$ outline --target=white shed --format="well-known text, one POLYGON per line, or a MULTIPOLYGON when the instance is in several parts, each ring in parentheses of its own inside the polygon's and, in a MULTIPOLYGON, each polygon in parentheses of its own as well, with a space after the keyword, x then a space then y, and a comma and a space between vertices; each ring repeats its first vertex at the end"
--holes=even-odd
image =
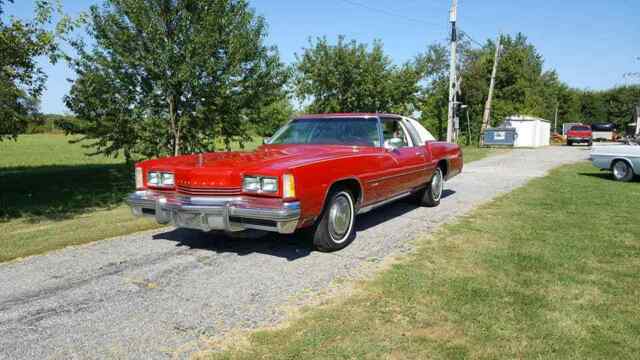
POLYGON ((515 128, 517 136, 515 140, 514 147, 541 147, 550 145, 551 126, 549 121, 539 118, 527 116, 521 116, 511 116, 505 119, 503 126, 506 127, 515 128))

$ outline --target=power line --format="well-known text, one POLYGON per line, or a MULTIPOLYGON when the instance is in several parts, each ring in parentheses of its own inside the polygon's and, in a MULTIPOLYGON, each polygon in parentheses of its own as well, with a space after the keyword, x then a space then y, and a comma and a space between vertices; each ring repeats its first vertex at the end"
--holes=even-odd
POLYGON ((483 47, 484 45, 477 41, 473 38, 466 32, 464 30, 460 29, 460 33, 461 35, 480 47, 483 47))
POLYGON ((357 1, 349 0, 340 0, 351 5, 360 7, 368 10, 373 11, 394 17, 399 18, 416 23, 419 23, 427 25, 442 25, 442 23, 429 22, 419 19, 411 17, 392 11, 371 6, 357 1))

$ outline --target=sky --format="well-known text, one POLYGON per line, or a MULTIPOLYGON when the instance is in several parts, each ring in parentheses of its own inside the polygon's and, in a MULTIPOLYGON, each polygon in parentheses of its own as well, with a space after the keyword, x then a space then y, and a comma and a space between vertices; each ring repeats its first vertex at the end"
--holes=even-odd
MULTIPOLYGON (((640 72, 640 0, 534 0, 458 0, 458 27, 482 44, 489 38, 495 38, 499 32, 510 34, 523 32, 545 58, 545 69, 555 69, 563 81, 573 87, 596 90, 632 83, 639 83, 640 79, 624 79, 623 74, 640 72)), ((249 0, 250 6, 260 15, 266 18, 269 28, 268 44, 277 46, 284 62, 291 63, 311 39, 322 36, 334 41, 340 33, 350 39, 370 44, 376 39, 382 40, 386 52, 398 63, 408 61, 435 42, 447 42, 450 0, 249 0)), ((62 99, 69 89, 73 73, 63 62, 53 66, 43 58, 41 63, 48 76, 47 89, 42 98, 41 111, 45 113, 68 113, 62 99)), ((31 18, 33 9, 33 0, 15 0, 15 4, 5 4, 5 16, 31 18)), ((62 0, 65 12, 74 15, 100 0, 62 0)))

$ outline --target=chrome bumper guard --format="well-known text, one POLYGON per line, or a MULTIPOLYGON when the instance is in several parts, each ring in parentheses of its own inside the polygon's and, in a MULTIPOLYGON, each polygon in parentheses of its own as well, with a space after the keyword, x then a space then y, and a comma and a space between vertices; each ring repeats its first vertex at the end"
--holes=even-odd
POLYGON ((301 211, 299 202, 283 202, 279 199, 260 199, 244 197, 196 197, 146 191, 136 191, 128 196, 126 200, 135 216, 141 216, 154 217, 159 224, 171 224, 177 227, 195 229, 204 231, 221 230, 235 232, 252 229, 288 234, 292 233, 296 230, 299 220, 301 211))

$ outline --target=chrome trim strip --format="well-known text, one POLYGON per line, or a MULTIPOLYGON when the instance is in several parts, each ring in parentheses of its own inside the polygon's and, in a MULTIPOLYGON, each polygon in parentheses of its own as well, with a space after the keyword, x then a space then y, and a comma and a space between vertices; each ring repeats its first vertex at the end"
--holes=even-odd
POLYGON ((398 174, 390 175, 389 175, 381 177, 368 180, 367 183, 369 183, 383 181, 394 178, 404 176, 415 174, 421 172, 426 172, 427 170, 424 166, 424 165, 420 164, 422 165, 416 165, 415 167, 418 169, 398 174), (418 166, 421 168, 417 168, 418 166))
POLYGON ((621 158, 640 158, 640 155, 626 155, 620 154, 596 153, 592 153, 591 156, 600 156, 604 157, 621 158))
POLYGON ((411 195, 413 193, 411 192, 407 192, 392 197, 388 199, 379 202, 359 209, 357 213, 358 215, 366 213, 374 209, 395 201, 406 197, 411 195))

